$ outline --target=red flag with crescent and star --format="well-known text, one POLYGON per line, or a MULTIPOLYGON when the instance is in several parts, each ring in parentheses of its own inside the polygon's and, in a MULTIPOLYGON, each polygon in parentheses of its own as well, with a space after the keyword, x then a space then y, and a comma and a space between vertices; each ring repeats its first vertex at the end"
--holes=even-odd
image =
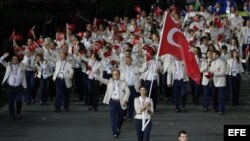
POLYGON ((165 23, 163 27, 162 37, 160 45, 159 56, 166 54, 170 54, 182 60, 184 64, 187 75, 198 84, 200 84, 201 76, 201 74, 197 63, 195 59, 195 57, 189 45, 189 43, 184 35, 180 30, 170 15, 167 15, 165 21, 165 23))

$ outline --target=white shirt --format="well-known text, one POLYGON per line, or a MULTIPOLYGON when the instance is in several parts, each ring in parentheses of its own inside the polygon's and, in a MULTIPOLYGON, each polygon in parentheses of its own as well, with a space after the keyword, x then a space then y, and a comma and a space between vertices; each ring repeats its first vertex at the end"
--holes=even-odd
POLYGON ((131 66, 126 66, 125 69, 126 69, 125 80, 126 81, 128 86, 133 86, 135 81, 134 79, 134 75, 133 70, 131 66))
POLYGON ((58 76, 60 78, 64 78, 64 70, 66 65, 66 61, 61 61, 61 65, 60 70, 58 76))
POLYGON ((103 65, 104 71, 105 71, 109 74, 111 74, 112 65, 110 63, 110 59, 109 58, 107 59, 102 60, 104 61, 103 65))
POLYGON ((119 100, 119 81, 115 80, 114 80, 113 87, 113 93, 112 91, 111 99, 119 100))
POLYGON ((94 74, 97 69, 96 66, 97 68, 98 61, 94 61, 92 60, 88 63, 89 67, 90 67, 92 68, 88 71, 87 72, 89 76, 88 78, 90 79, 94 79, 94 74))
MULTIPOLYGON (((144 99, 140 96, 138 99, 140 103, 140 107, 143 107, 144 106, 146 102, 150 102, 150 104, 152 104, 150 98, 147 97, 144 99)), ((137 119, 143 119, 143 118, 142 114, 136 114, 134 118, 137 119)), ((147 112, 146 117, 145 115, 145 119, 151 119, 151 115, 147 112)))
POLYGON ((82 43, 85 45, 86 49, 90 49, 92 44, 92 42, 91 38, 87 39, 88 38, 84 38, 81 40, 81 44, 82 43))
POLYGON ((45 61, 44 60, 41 64, 41 70, 42 68, 41 73, 41 74, 44 80, 45 79, 49 77, 52 76, 52 69, 49 65, 49 62, 45 61))
POLYGON ((247 28, 247 44, 250 44, 250 28, 247 28))
POLYGON ((175 60, 175 79, 179 80, 183 79, 184 75, 183 68, 182 70, 182 65, 181 61, 179 61, 175 60))
POLYGON ((206 58, 206 54, 208 47, 202 44, 203 45, 199 46, 200 49, 202 54, 202 58, 206 58))
POLYGON ((144 80, 150 80, 148 81, 156 80, 156 73, 154 71, 155 60, 152 60, 148 62, 148 68, 146 72, 146 78, 145 76, 146 79, 144 80))
POLYGON ((12 69, 8 79, 8 83, 11 87, 12 86, 16 87, 21 85, 21 79, 20 75, 21 75, 19 70, 18 72, 19 68, 18 65, 12 65, 11 68, 12 69))
POLYGON ((232 70, 231 68, 232 72, 231 71, 232 75, 232 76, 236 76, 239 72, 238 63, 236 59, 233 59, 232 64, 232 70))

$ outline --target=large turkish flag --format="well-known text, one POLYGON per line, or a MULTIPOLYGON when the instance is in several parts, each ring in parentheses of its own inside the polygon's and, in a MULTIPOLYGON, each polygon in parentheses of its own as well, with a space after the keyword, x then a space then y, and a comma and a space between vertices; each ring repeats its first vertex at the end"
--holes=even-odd
POLYGON ((184 62, 185 69, 188 76, 198 84, 200 84, 201 76, 200 70, 196 61, 193 53, 186 38, 182 32, 180 31, 175 23, 172 19, 171 16, 167 15, 166 18, 163 29, 162 36, 159 53, 159 56, 166 54, 170 54, 180 59, 184 62))

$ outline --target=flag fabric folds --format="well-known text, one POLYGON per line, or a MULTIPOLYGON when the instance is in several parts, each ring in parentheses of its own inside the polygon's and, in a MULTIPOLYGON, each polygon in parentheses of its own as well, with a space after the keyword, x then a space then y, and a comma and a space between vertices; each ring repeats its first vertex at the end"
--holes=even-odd
POLYGON ((161 41, 159 51, 159 56, 166 54, 170 54, 180 59, 184 62, 185 69, 188 76, 198 84, 200 84, 201 76, 201 74, 197 63, 195 59, 195 57, 189 45, 189 43, 184 35, 172 19, 173 18, 169 15, 167 15, 165 21, 163 28, 163 31, 161 37, 162 38, 161 41))

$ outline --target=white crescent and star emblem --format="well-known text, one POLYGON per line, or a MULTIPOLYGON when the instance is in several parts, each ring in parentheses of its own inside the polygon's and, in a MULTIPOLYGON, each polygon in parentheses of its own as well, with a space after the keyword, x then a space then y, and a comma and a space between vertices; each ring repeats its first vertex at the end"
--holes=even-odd
MULTIPOLYGON (((174 27, 175 28, 171 28, 167 35, 167 39, 168 43, 176 47, 182 48, 181 47, 181 46, 174 41, 173 37, 176 32, 181 32, 178 28, 174 27)), ((188 45, 189 49, 189 52, 192 52, 192 48, 189 46, 188 45)))
POLYGON ((172 29, 168 32, 167 39, 167 40, 169 43, 170 44, 177 47, 182 47, 180 45, 176 43, 173 39, 173 37, 176 32, 180 32, 180 30, 178 28, 174 27, 175 28, 170 28, 172 29))

